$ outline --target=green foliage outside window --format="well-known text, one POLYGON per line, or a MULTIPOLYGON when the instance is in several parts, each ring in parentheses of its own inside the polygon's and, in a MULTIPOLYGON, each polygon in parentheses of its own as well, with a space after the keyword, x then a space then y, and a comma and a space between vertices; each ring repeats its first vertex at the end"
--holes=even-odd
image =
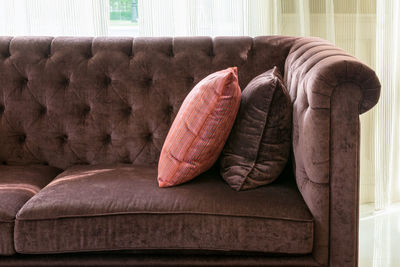
POLYGON ((113 21, 124 21, 137 22, 138 17, 137 0, 109 0, 110 10, 110 20, 113 21))

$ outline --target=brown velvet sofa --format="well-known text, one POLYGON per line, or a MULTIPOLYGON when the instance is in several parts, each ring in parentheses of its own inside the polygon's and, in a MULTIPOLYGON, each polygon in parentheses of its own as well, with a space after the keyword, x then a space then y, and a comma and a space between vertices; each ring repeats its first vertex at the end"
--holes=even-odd
POLYGON ((187 265, 238 266, 356 266, 358 254, 358 221, 360 129, 359 114, 366 112, 378 102, 381 84, 372 70, 342 50, 321 39, 277 36, 254 37, 137 38, 0 37, 0 171, 0 266, 133 266, 137 265, 172 266, 187 265), (171 188, 158 188, 156 179, 158 157, 169 128, 185 96, 196 83, 210 73, 231 66, 238 66, 240 85, 242 89, 257 75, 277 65, 282 73, 293 103, 293 154, 285 170, 275 183, 253 190, 236 192, 224 183, 215 167, 186 184, 171 188))

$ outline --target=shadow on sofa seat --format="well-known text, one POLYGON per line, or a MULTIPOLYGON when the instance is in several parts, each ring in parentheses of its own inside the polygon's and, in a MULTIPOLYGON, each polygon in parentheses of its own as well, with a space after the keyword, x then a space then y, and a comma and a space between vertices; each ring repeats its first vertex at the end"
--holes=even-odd
POLYGON ((178 249, 218 251, 238 251, 295 254, 309 254, 313 247, 313 219, 296 186, 293 177, 281 177, 275 183, 254 190, 238 192, 233 191, 213 169, 186 184, 171 188, 158 188, 156 179, 157 171, 156 166, 137 166, 121 164, 116 165, 84 165, 71 167, 59 175, 47 186, 25 204, 17 215, 15 230, 15 244, 17 252, 30 254, 43 253, 56 253, 92 251, 148 249, 178 249))

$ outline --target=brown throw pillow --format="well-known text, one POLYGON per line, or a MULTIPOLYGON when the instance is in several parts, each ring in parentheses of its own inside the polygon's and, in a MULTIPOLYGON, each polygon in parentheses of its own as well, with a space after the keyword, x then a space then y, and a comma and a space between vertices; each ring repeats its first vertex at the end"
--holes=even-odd
POLYGON ((286 164, 289 156, 291 141, 291 127, 292 107, 289 95, 282 81, 282 78, 277 68, 274 68, 254 78, 242 92, 241 105, 235 122, 233 128, 222 152, 220 164, 220 171, 223 178, 232 188, 238 191, 255 188, 272 182, 279 176, 286 164))

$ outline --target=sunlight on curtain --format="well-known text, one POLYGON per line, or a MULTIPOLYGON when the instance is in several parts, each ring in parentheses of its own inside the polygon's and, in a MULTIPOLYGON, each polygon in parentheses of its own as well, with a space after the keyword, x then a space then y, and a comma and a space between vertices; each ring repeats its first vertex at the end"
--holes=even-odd
POLYGON ((11 0, 0 0, 0 35, 24 35, 73 36, 98 36, 107 35, 108 29, 109 14, 108 9, 108 0, 11 0))
POLYGON ((139 28, 141 36, 185 36, 208 35, 214 36, 219 35, 243 35, 246 19, 243 15, 243 10, 246 1, 238 0, 240 1, 222 0, 217 1, 213 0, 172 0, 168 1, 162 0, 143 0, 138 3, 140 17, 139 18, 139 28))
POLYGON ((376 181, 375 194, 375 205, 376 209, 383 209, 389 206, 393 202, 400 201, 400 158, 399 151, 400 145, 399 141, 400 135, 400 96, 399 92, 400 88, 400 22, 399 18, 400 10, 400 4, 398 0, 386 0, 377 2, 377 47, 376 52, 377 58, 376 69, 382 85, 382 91, 380 99, 376 109, 378 120, 376 120, 376 129, 375 146, 377 150, 375 154, 375 163, 376 167, 375 172, 376 181))

